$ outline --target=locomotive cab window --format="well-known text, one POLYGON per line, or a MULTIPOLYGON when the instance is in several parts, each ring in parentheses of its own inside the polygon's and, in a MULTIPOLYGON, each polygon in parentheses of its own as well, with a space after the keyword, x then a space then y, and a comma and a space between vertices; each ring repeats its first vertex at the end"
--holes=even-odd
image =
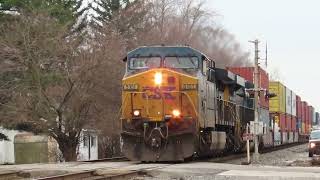
POLYGON ((199 65, 199 62, 197 57, 166 57, 164 60, 164 67, 167 68, 184 69, 198 69, 199 65))
POLYGON ((202 64, 202 72, 205 77, 207 74, 207 60, 205 59, 203 59, 202 64))
POLYGON ((129 68, 133 70, 149 69, 153 68, 157 68, 161 67, 161 58, 159 57, 139 57, 137 58, 130 58, 129 64, 129 68))

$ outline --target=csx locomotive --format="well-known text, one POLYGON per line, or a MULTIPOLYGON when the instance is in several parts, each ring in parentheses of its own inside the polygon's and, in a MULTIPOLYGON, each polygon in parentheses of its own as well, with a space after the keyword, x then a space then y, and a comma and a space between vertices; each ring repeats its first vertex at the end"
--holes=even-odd
POLYGON ((141 47, 129 52, 124 60, 126 64, 126 71, 122 83, 121 135, 123 142, 123 152, 128 159, 146 162, 167 161, 181 161, 194 156, 207 156, 227 151, 236 151, 243 148, 242 135, 248 122, 253 120, 253 112, 251 99, 246 96, 245 87, 250 85, 240 77, 224 69, 215 68, 215 62, 202 53, 187 46, 150 46, 148 47, 141 47))

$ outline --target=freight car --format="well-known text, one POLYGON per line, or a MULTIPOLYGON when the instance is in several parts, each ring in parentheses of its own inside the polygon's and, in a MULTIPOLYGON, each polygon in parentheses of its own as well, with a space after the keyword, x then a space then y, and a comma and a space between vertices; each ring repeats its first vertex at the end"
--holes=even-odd
MULTIPOLYGON (((138 48, 128 53, 124 60, 126 64, 126 71, 122 83, 121 135, 123 142, 122 150, 125 156, 131 160, 147 162, 166 161, 181 161, 194 156, 210 156, 226 152, 238 152, 243 150, 244 146, 242 139, 247 124, 254 120, 253 99, 248 93, 247 89, 253 89, 253 69, 249 67, 239 68, 235 67, 224 69, 215 67, 215 62, 199 51, 186 46, 150 46, 138 48)), ((264 132, 259 138, 260 148, 268 148, 283 144, 297 142, 300 135, 302 142, 308 136, 312 113, 311 108, 291 91, 279 82, 270 82, 270 90, 268 74, 260 68, 260 85, 266 89, 265 93, 260 93, 259 108, 260 119, 264 125, 264 132), (269 104, 269 91, 277 95, 269 104)))
POLYGON ((189 47, 181 46, 152 46, 150 47, 141 47, 128 53, 125 59, 126 65, 126 72, 122 82, 123 89, 122 94, 121 135, 123 142, 123 152, 130 160, 147 161, 180 161, 193 156, 206 156, 227 151, 236 151, 242 149, 243 145, 242 138, 246 123, 254 119, 253 109, 246 106, 249 102, 244 89, 246 83, 243 78, 223 69, 215 68, 215 62, 202 53, 189 47))

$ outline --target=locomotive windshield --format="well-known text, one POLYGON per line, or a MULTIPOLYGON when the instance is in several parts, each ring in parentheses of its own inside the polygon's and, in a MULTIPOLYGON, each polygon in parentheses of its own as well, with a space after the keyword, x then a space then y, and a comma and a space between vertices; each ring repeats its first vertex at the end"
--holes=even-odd
POLYGON ((175 69, 175 70, 190 74, 194 74, 199 67, 199 61, 198 57, 194 56, 171 56, 163 57, 163 58, 159 56, 147 56, 143 57, 131 57, 128 63, 129 73, 132 74, 155 68, 164 68, 175 69))
POLYGON ((166 57, 164 60, 164 67, 168 68, 183 69, 197 69, 199 65, 199 62, 197 57, 166 57))
POLYGON ((137 58, 132 58, 130 59, 129 68, 132 69, 136 70, 143 69, 157 68, 161 66, 161 58, 159 57, 139 57, 137 58))

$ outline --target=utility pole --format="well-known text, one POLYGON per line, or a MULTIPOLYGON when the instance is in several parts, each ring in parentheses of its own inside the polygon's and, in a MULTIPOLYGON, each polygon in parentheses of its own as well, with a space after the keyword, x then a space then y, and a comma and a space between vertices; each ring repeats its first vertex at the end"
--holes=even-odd
POLYGON ((254 140, 255 148, 254 159, 256 162, 259 158, 259 150, 258 148, 259 144, 258 135, 259 117, 259 100, 260 84, 259 79, 260 75, 259 66, 259 40, 255 39, 257 40, 251 41, 248 42, 254 43, 255 48, 255 52, 254 75, 254 96, 255 104, 254 108, 255 112, 254 127, 254 140))

